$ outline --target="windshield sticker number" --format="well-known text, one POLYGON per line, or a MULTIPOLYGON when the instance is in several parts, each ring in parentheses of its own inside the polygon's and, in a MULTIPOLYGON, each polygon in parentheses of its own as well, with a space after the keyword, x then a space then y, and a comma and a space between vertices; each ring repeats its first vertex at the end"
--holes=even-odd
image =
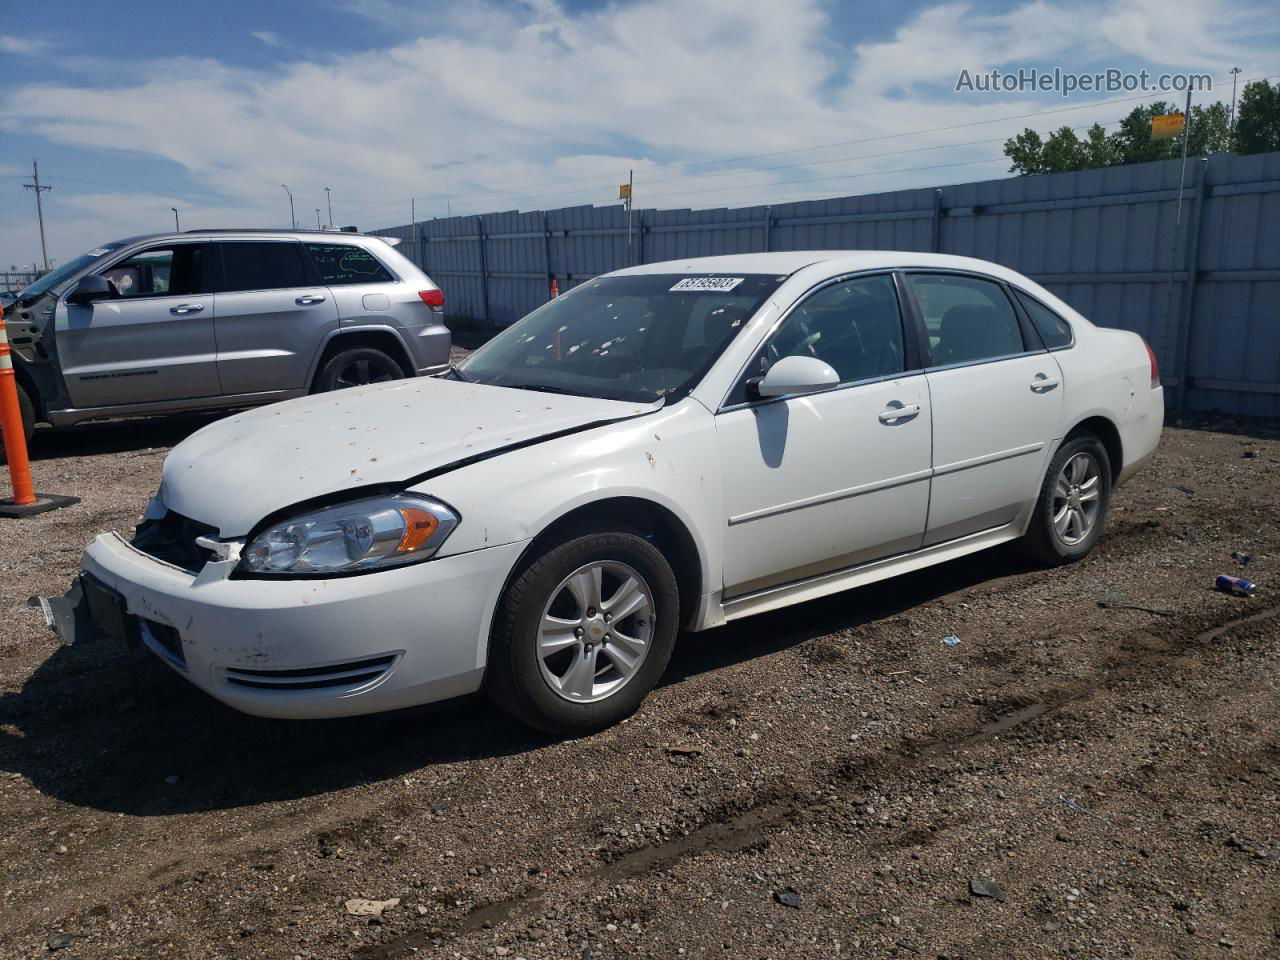
POLYGON ((745 279, 741 277, 691 277, 680 280, 671 288, 669 292, 682 291, 712 291, 727 292, 732 290, 745 279))

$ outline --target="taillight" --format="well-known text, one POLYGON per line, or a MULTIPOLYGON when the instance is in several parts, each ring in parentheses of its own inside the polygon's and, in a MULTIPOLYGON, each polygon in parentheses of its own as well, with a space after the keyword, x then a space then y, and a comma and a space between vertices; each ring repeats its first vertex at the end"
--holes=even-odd
POLYGON ((426 290, 419 291, 419 297, 428 307, 437 308, 443 307, 444 303, 444 295, 442 291, 438 289, 426 290))
POLYGON ((1150 346, 1144 339, 1143 342, 1149 358, 1150 368, 1150 387, 1153 389, 1160 386, 1160 381, 1158 365, 1156 357, 1150 346))

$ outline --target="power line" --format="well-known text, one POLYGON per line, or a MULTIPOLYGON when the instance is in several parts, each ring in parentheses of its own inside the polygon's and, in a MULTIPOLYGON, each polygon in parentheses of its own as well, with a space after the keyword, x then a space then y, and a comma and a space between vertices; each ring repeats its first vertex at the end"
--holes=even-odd
MULTIPOLYGON (((718 159, 692 162, 673 161, 648 168, 654 171, 676 167, 688 168, 753 160, 830 148, 954 130, 995 123, 1012 121, 1140 100, 1148 100, 1159 94, 1149 92, 1139 95, 1100 101, 1092 101, 1074 106, 1057 108, 1004 117, 973 121, 911 131, 825 143, 805 147, 718 159)), ((497 188, 486 188, 462 193, 434 194, 434 196, 447 196, 452 199, 494 193, 504 197, 543 187, 602 180, 611 181, 614 175, 601 175, 527 186, 514 191, 502 191, 497 188)), ((1275 77, 1256 77, 1244 82, 1269 81, 1275 77)))

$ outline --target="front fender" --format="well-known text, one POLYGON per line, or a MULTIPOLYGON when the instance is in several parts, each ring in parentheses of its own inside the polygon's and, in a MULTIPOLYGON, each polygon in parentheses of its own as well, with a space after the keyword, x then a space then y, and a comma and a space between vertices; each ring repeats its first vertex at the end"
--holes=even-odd
POLYGON ((719 590, 722 577, 723 521, 722 482, 713 416, 698 402, 687 398, 671 408, 524 447, 427 480, 412 489, 442 499, 457 508, 463 519, 441 551, 442 556, 532 539, 558 520, 588 504, 620 497, 643 499, 665 508, 686 527, 697 549, 704 591, 719 590))

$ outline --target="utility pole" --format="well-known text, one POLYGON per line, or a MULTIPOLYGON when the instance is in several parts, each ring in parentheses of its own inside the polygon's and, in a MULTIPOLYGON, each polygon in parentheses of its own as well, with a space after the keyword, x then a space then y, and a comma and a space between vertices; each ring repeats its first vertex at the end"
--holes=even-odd
POLYGON ((634 171, 629 169, 629 175, 626 205, 627 211, 627 243, 629 249, 631 247, 632 239, 632 204, 634 171))
POLYGON ((1236 105, 1236 97, 1238 76, 1243 70, 1237 66, 1228 71, 1232 74, 1233 84, 1232 99, 1229 124, 1229 134, 1234 134, 1234 129, 1236 105))
POLYGON ((291 216, 291 221, 292 229, 297 230, 297 223, 294 208, 294 203, 291 191, 285 184, 281 184, 282 188, 285 190, 289 197, 291 216))
POLYGON ((174 215, 175 221, 175 232, 180 232, 180 227, 178 210, 175 206, 170 208, 174 215))
POLYGON ((418 246, 418 231, 416 217, 416 198, 411 197, 411 217, 410 222, 412 234, 412 239, 414 258, 420 267, 422 262, 418 246))
POLYGON ((329 218, 328 222, 330 226, 333 226, 333 219, 331 197, 330 188, 326 186, 324 189, 326 196, 329 218))
POLYGON ((33 183, 24 185, 25 189, 35 190, 44 270, 49 271, 49 264, 43 216, 41 193, 52 188, 48 185, 41 185, 38 173, 38 164, 33 159, 33 183))

